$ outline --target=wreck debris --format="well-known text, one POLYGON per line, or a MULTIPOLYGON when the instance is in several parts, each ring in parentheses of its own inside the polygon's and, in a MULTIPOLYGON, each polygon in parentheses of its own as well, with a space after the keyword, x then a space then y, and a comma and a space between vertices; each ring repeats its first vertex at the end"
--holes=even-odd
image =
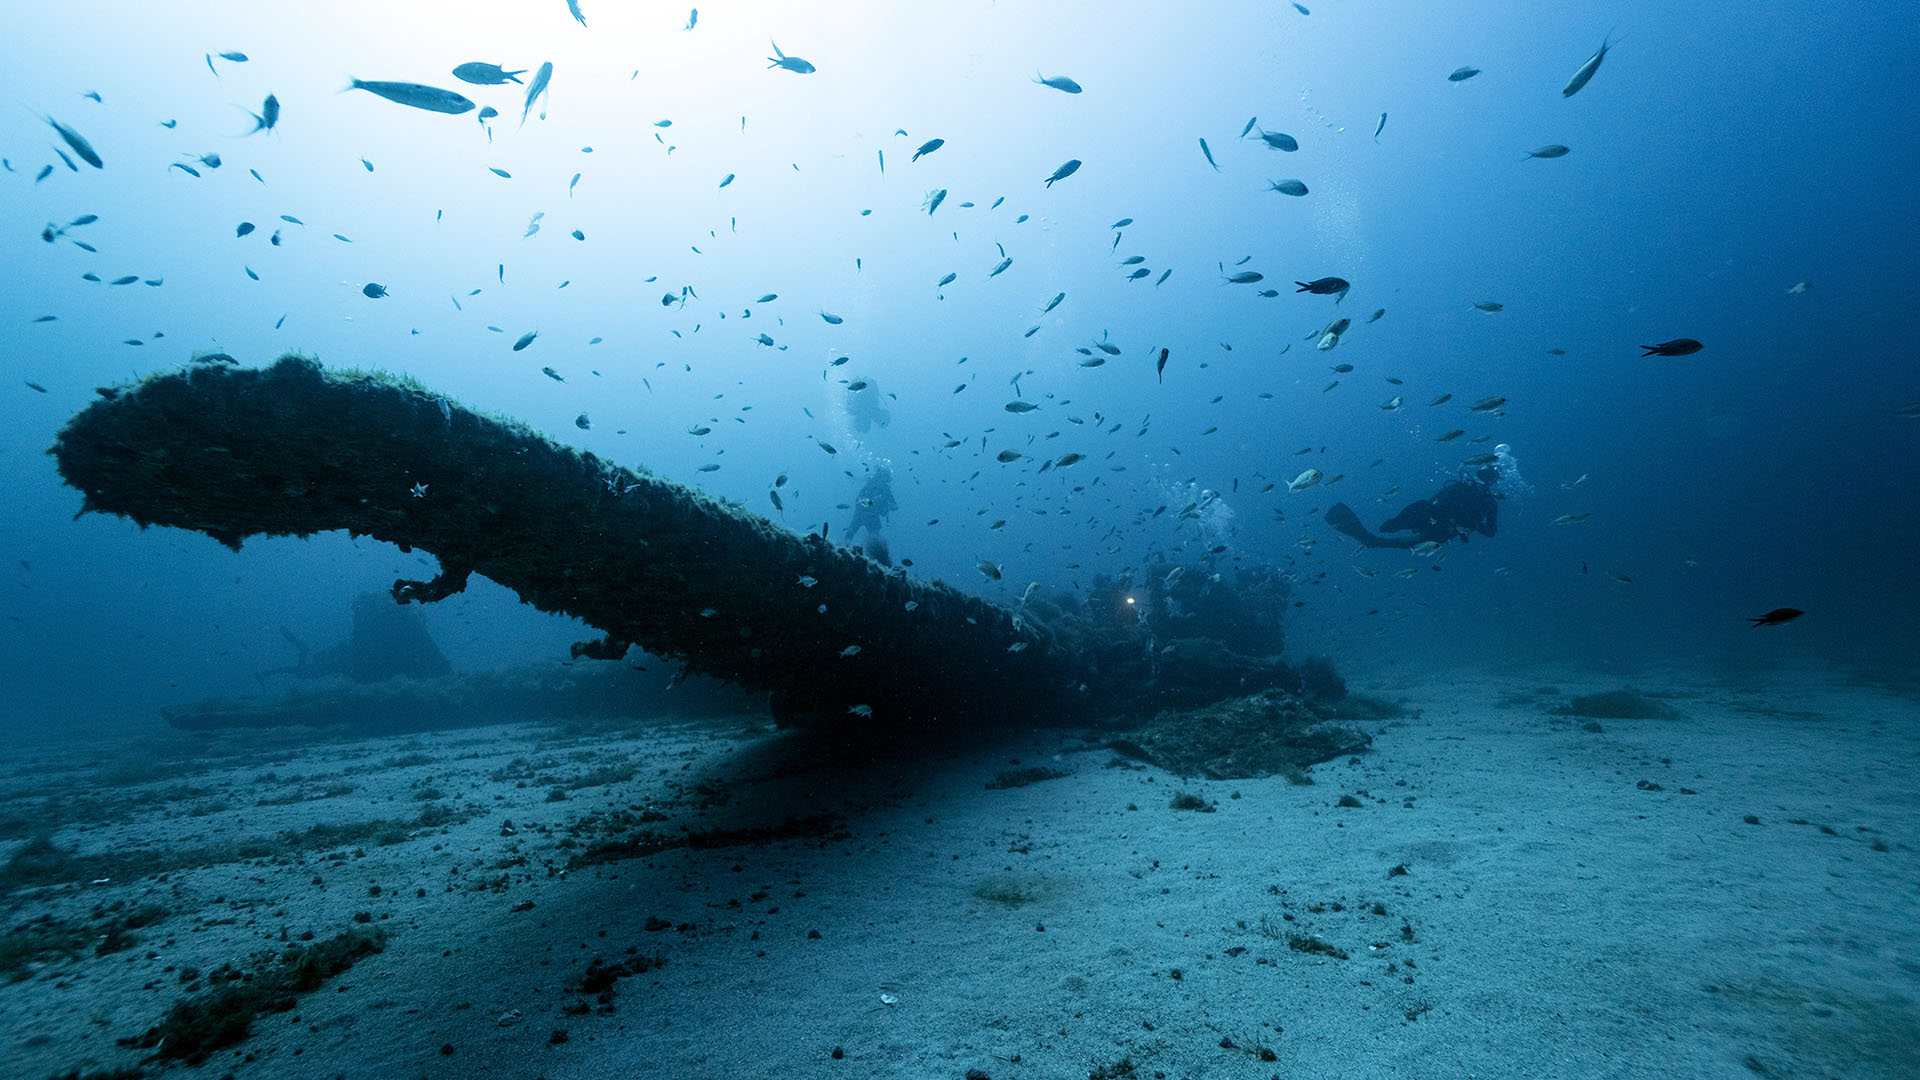
POLYGON ((430 581, 396 581, 396 600, 430 602, 460 591, 473 572, 497 581, 540 610, 575 616, 606 634, 604 641, 578 647, 587 656, 619 655, 627 642, 701 672, 770 693, 776 718, 844 717, 854 703, 870 706, 874 722, 1057 714, 1077 694, 1076 662, 1042 627, 941 583, 916 580, 815 535, 804 536, 688 487, 557 444, 523 425, 464 407, 405 377, 325 370, 312 358, 288 355, 262 370, 201 363, 109 391, 67 423, 51 451, 65 480, 85 494, 82 510, 200 531, 236 550, 249 535, 309 535, 339 529, 437 555, 442 571, 430 581), (850 642, 863 648, 856 663, 839 658, 850 642), (793 583, 803 576, 818 583, 805 591, 793 583))

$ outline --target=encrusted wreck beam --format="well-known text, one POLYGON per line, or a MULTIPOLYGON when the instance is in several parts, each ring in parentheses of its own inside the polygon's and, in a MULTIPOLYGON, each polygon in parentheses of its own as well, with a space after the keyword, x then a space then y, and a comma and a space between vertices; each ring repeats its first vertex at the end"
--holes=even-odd
POLYGON ((245 537, 343 530, 435 554, 443 570, 432 582, 396 582, 395 599, 430 601, 461 590, 471 572, 486 575, 540 610, 574 615, 607 635, 578 649, 590 655, 619 655, 629 643, 684 662, 688 669, 770 692, 776 716, 801 719, 870 713, 881 722, 1055 717, 1076 712, 1084 659, 1012 612, 937 582, 916 580, 817 536, 804 536, 688 487, 557 444, 520 423, 471 411, 405 377, 326 371, 313 359, 290 355, 261 370, 236 367, 224 357, 102 393, 62 430, 52 450, 63 478, 86 495, 82 509, 202 532, 237 550, 245 537))

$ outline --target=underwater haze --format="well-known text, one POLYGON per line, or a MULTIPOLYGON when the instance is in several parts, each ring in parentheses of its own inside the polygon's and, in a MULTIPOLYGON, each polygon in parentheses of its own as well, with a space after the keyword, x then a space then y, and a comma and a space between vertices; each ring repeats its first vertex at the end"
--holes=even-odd
POLYGON ((1907 3, 1357 0, 778 0, 681 7, 641 0, 14 1, 0 15, 0 500, 0 1080, 453 1078, 1480 1078, 1920 1078, 1920 344, 1914 177, 1920 23, 1907 3))
MULTIPOLYGON (((431 559, 362 538, 253 539, 238 556, 201 535, 86 514, 43 451, 98 388, 177 368, 208 349, 255 367, 297 350, 331 367, 389 370, 579 447, 734 500, 799 532, 842 531, 873 468, 890 467, 898 506, 885 527, 893 558, 996 601, 1179 563, 1279 568, 1293 585, 1289 649, 1355 669, 1537 659, 1772 667, 1811 660, 1912 670, 1920 580, 1920 365, 1915 354, 1911 116, 1919 115, 1912 11, 1885 3, 1740 3, 748 3, 689 8, 583 0, 578 22, 563 1, 95 4, 10 6, 0 44, 13 105, 0 111, 0 203, 5 592, 0 654, 10 725, 151 722, 157 706, 259 690, 258 673, 294 661, 278 626, 337 637, 353 595, 433 571, 431 559), (1475 465, 1498 459, 1499 529, 1427 552, 1363 547, 1322 520, 1341 501, 1370 529, 1475 465), (351 79, 435 86, 498 112, 439 112, 348 86, 351 79), (453 77, 469 61, 552 75, 544 94, 453 77), (1612 46, 1584 85, 1562 93, 1604 42, 1612 46), (1642 356, 1644 347, 1684 339, 1698 352, 1642 356), (1806 612, 1785 626, 1749 622, 1781 607, 1806 612), (1344 278, 1344 292, 1297 291, 1320 278, 1344 278)), ((425 615, 456 669, 558 658, 583 629, 478 583, 425 615)))

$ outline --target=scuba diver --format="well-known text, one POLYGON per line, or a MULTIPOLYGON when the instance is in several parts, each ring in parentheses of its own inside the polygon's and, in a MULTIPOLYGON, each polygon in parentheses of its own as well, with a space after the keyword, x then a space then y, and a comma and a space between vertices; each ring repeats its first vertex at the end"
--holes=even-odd
POLYGON ((1366 529, 1355 512, 1344 503, 1336 503, 1325 511, 1324 518, 1329 526, 1369 547, 1410 549, 1428 541, 1437 544, 1456 539, 1466 542, 1472 532, 1491 537, 1497 532, 1498 498, 1492 489, 1501 476, 1495 465, 1481 467, 1470 479, 1449 481, 1441 490, 1429 498, 1414 501, 1381 525, 1381 533, 1411 532, 1412 536, 1381 536, 1366 529))
POLYGON ((847 394, 846 403, 847 414, 857 432, 864 434, 876 427, 887 427, 891 420, 891 413, 881 402, 882 395, 876 380, 869 378, 857 379, 847 394))
POLYGON ((867 555, 883 565, 892 566, 888 546, 881 532, 886 520, 898 505, 891 488, 891 471, 885 464, 876 465, 856 497, 854 510, 843 536, 842 544, 850 544, 860 530, 865 529, 867 534, 864 545, 867 555))

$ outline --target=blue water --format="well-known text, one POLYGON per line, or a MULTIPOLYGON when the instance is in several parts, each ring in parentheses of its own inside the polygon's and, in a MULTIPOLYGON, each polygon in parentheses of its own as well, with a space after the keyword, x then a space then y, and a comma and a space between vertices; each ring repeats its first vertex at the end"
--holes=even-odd
MULTIPOLYGON (((86 516, 42 452, 93 391, 219 348, 252 365, 297 348, 335 366, 394 370, 571 443, 737 500, 800 531, 842 525, 868 467, 890 463, 900 504, 886 535, 914 570, 1009 600, 1032 580, 1069 589, 1161 556, 1279 565, 1295 580, 1291 646, 1352 663, 1547 658, 1782 663, 1809 657, 1911 668, 1920 582, 1920 420, 1895 414, 1920 394, 1911 306, 1916 22, 1896 4, 1757 4, 1279 4, 772 4, 686 9, 587 2, 583 29, 557 0, 508 4, 15 4, 0 42, 13 107, 0 109, 6 289, 0 293, 4 599, 0 675, 17 715, 59 723, 257 688, 254 672, 292 661, 277 625, 335 637, 353 595, 432 565, 370 540, 255 540, 237 557, 203 537, 86 516), (1509 448, 1499 533, 1431 556, 1359 550, 1318 518, 1337 499, 1377 524, 1500 443, 1509 448), (486 125, 340 89, 353 77, 454 88, 502 114, 486 125), (521 126, 522 89, 461 84, 447 72, 473 59, 554 72, 550 92, 521 126), (892 422, 861 434, 849 423, 847 383, 885 394, 892 422), (69 172, 44 113, 82 133, 105 163, 69 172), (1295 293, 1289 282, 1338 275, 1354 283, 1344 301, 1295 293), (1560 89, 1611 32, 1617 45, 1576 96, 1560 89), (1641 359, 1639 345, 1686 337, 1706 343, 1695 356, 1641 359), (1300 143, 1291 154, 1237 136, 1249 118, 1300 143), (1796 624, 1754 631, 1745 620, 1779 606, 1808 611, 1796 624), (1316 350, 1317 330, 1343 314, 1356 322, 1335 350, 1316 350), (273 131, 245 136, 268 93, 283 107, 273 131), (817 71, 768 70, 769 38, 817 71), (1339 481, 1291 493, 1286 483, 1310 466, 1339 481), (1210 491, 1221 496, 1197 523, 1173 512, 1210 491), (1102 367, 1079 366, 1100 338, 1122 349, 1102 367), (99 219, 43 244, 40 230, 88 214, 99 219), (1036 84, 1039 73, 1078 80, 1078 96, 1036 84), (1049 189, 1042 181, 1069 158, 1085 164, 1049 189), (1266 190, 1283 178, 1309 185, 1301 199, 1266 190), (1522 160, 1547 143, 1572 147, 1565 158, 1522 160)), ((582 631, 481 584, 427 614, 458 668, 558 657, 582 631)))

